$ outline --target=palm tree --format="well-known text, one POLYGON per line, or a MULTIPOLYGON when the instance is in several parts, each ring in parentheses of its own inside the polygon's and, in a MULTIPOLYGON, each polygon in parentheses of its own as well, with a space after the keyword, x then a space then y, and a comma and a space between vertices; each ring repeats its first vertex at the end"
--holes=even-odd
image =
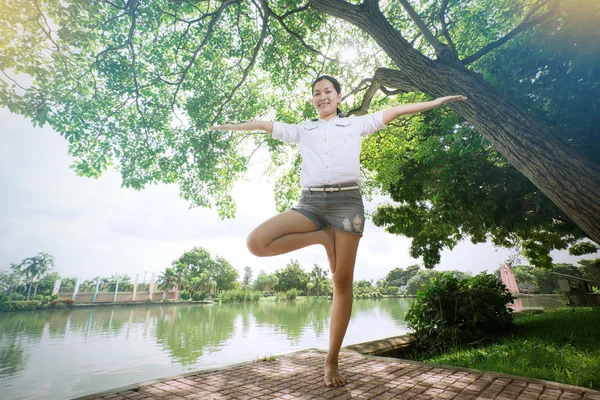
POLYGON ((313 288, 314 290, 315 284, 312 282, 308 282, 306 285, 306 291, 307 295, 311 295, 312 293, 313 288))
MULTIPOLYGON (((46 253, 40 252, 38 255, 24 259, 19 265, 15 265, 14 269, 24 274, 29 283, 29 288, 27 298, 28 301, 30 298, 31 290, 33 282, 38 278, 38 282, 41 277, 52 270, 54 266, 54 257, 46 253)), ((37 284, 35 289, 34 296, 37 291, 37 284)))
POLYGON ((168 267, 167 269, 158 276, 157 283, 159 289, 163 290, 163 300, 165 300, 167 295, 168 290, 179 284, 180 277, 173 268, 168 267))

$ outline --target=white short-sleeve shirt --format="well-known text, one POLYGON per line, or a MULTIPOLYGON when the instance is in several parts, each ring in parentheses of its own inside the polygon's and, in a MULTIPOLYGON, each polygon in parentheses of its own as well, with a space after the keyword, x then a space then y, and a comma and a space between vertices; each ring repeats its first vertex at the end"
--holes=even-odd
POLYGON ((272 136, 281 141, 299 144, 302 160, 302 168, 300 182, 303 187, 313 187, 355 182, 359 185, 362 181, 360 173, 361 136, 369 135, 385 127, 382 121, 382 111, 362 116, 336 117, 328 121, 320 120, 307 121, 301 124, 289 124, 274 122, 272 136))

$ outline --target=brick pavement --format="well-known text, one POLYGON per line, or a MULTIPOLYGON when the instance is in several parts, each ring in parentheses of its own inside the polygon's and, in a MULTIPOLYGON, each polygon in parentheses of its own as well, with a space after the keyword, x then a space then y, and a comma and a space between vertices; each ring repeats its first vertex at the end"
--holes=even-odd
POLYGON ((126 399, 147 400, 203 399, 212 400, 236 399, 243 400, 326 399, 413 399, 417 400, 438 399, 471 400, 560 400, 565 399, 600 400, 600 392, 561 384, 480 371, 432 365, 411 361, 344 353, 340 357, 340 368, 350 382, 343 388, 327 388, 322 385, 322 369, 325 353, 319 350, 308 350, 278 357, 273 361, 258 361, 215 370, 195 373, 158 382, 152 382, 107 393, 86 396, 80 399, 122 400, 126 399))

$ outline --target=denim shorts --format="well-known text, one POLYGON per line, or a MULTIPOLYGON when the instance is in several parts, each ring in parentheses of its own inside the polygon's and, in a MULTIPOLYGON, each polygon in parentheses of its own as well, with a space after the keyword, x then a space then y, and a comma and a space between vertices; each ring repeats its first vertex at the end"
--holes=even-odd
POLYGON ((334 230, 355 233, 362 236, 365 221, 363 200, 359 189, 353 189, 342 191, 317 191, 303 190, 299 202, 291 209, 310 219, 315 225, 318 230, 329 228, 334 230))

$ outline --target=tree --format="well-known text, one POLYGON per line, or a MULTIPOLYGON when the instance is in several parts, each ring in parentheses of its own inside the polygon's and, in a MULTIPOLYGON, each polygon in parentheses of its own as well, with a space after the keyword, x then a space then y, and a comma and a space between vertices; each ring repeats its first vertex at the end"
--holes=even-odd
POLYGON ((12 270, 2 271, 0 273, 0 292, 5 293, 3 294, 10 295, 11 291, 15 289, 21 285, 21 273, 13 268, 12 270))
POLYGON ((258 275, 254 283, 254 289, 262 291, 273 291, 275 286, 278 284, 278 277, 274 274, 268 274, 263 270, 261 270, 258 275))
MULTIPOLYGON (((227 120, 242 120, 268 114, 291 123, 294 115, 308 116, 310 107, 298 99, 296 88, 326 69, 354 83, 349 100, 357 102, 356 114, 387 104, 384 97, 406 92, 421 92, 433 98, 450 93, 464 93, 471 101, 455 103, 451 107, 494 148, 546 195, 595 242, 600 243, 600 166, 558 138, 558 134, 512 98, 497 90, 484 67, 500 48, 506 47, 534 27, 551 27, 558 34, 570 15, 581 15, 577 23, 590 35, 595 31, 595 0, 485 1, 397 1, 380 6, 379 1, 367 0, 359 4, 342 0, 280 1, 166 2, 63 2, 59 1, 7 2, 0 17, 0 44, 5 54, 1 68, 6 77, 0 85, 0 103, 42 125, 48 123, 70 142, 70 152, 77 160, 72 167, 80 175, 97 177, 116 160, 125 186, 140 189, 152 182, 179 183, 182 197, 199 206, 216 206, 222 216, 234 216, 234 204, 229 193, 234 183, 246 170, 251 147, 266 146, 273 151, 276 166, 287 163, 280 151, 289 147, 252 135, 206 132, 211 123, 227 120), (339 60, 345 47, 352 47, 358 56, 350 69, 339 60), (12 72, 28 74, 32 83, 25 85, 12 72), (348 23, 338 30, 340 19, 348 23)), ((289 200, 298 193, 279 185, 281 200, 289 200)), ((447 232, 428 231, 435 242, 447 232)), ((283 174, 282 182, 294 183, 294 174, 283 174)), ((588 103, 598 112, 597 96, 588 103)), ((543 64, 536 71, 544 76, 543 64)), ((436 259, 427 259, 427 267, 436 259)))
POLYGON ((206 273, 213 269, 214 263, 210 253, 205 248, 194 247, 192 250, 184 252, 178 259, 171 262, 176 273, 181 276, 182 281, 183 280, 191 279, 193 276, 197 276, 202 273, 206 273))
POLYGON ((358 280, 354 282, 354 287, 357 288, 364 289, 368 289, 373 288, 373 285, 371 281, 365 280, 358 280))
POLYGON ((180 280, 174 268, 167 267, 164 272, 160 273, 157 279, 158 288, 163 290, 163 300, 165 300, 167 295, 168 291, 178 285, 180 280))
POLYGON ((74 289, 77 279, 77 277, 66 277, 61 279, 61 287, 73 288, 74 289))
POLYGON ((298 261, 292 259, 286 266, 285 268, 276 271, 275 274, 278 278, 278 282, 275 286, 275 290, 286 292, 291 289, 296 289, 301 292, 305 293, 306 285, 310 279, 308 274, 303 270, 298 261))
POLYGON ((220 256, 216 256, 213 264, 211 268, 208 273, 208 275, 215 284, 217 292, 229 290, 234 289, 238 285, 237 280, 239 277, 239 273, 227 260, 220 256))
POLYGON ((209 276, 207 273, 202 273, 197 276, 195 276, 190 280, 186 286, 186 291, 187 289, 193 299, 194 294, 198 293, 203 295, 207 295, 211 293, 211 291, 217 287, 215 283, 209 276))
POLYGON ((37 280, 53 269, 54 265, 54 258, 47 253, 40 252, 38 255, 24 259, 19 265, 11 265, 13 269, 25 275, 26 279, 29 283, 29 287, 27 297, 28 301, 30 298, 33 282, 37 280))
POLYGON ((324 291, 326 282, 328 279, 328 275, 326 270, 321 267, 317 264, 313 264, 313 268, 309 274, 309 278, 319 298, 324 291))
POLYGON ((106 291, 113 292, 117 290, 117 283, 119 292, 124 292, 133 290, 133 285, 131 282, 131 277, 126 274, 122 274, 117 273, 109 275, 111 276, 102 279, 104 287, 106 291))
POLYGON ((244 275, 243 279, 242 284, 244 287, 250 286, 250 285, 252 281, 252 277, 253 273, 251 267, 247 266, 244 269, 244 275))
POLYGON ((460 280, 471 276, 471 274, 459 271, 445 271, 443 272, 431 270, 421 270, 415 275, 407 282, 404 294, 411 295, 416 295, 419 290, 425 285, 428 285, 434 277, 438 277, 444 274, 449 274, 460 280))
POLYGON ((315 284, 313 282, 309 281, 306 285, 306 289, 305 291, 307 295, 311 295, 313 292, 313 288, 314 290, 315 284))
POLYGON ((414 264, 407 267, 406 270, 399 268, 392 269, 386 276, 385 280, 388 286, 392 286, 401 287, 405 286, 410 279, 420 271, 420 267, 418 264, 414 264))
MULTIPOLYGON (((530 264, 550 269, 553 261, 549 254, 552 250, 570 247, 587 236, 534 185, 515 169, 472 127, 462 124, 456 115, 439 110, 404 121, 384 137, 369 141, 363 150, 363 166, 376 172, 376 180, 399 205, 382 207, 374 216, 379 225, 388 226, 390 231, 413 238, 411 249, 413 257, 423 256, 426 268, 438 263, 441 248, 450 248, 468 237, 476 244, 490 239, 494 244, 508 248, 520 247, 530 264), (402 158, 392 148, 402 148, 402 158)), ((515 37, 511 42, 476 62, 473 66, 501 92, 538 120, 542 120, 567 142, 596 163, 600 162, 600 146, 596 85, 600 76, 594 72, 600 63, 597 35, 589 33, 591 19, 585 16, 590 11, 584 6, 560 13, 560 20, 550 20, 515 37)), ((587 244, 584 253, 596 251, 587 244)))
POLYGON ((54 272, 50 272, 41 277, 36 284, 36 288, 34 291, 34 297, 36 294, 51 295, 52 291, 57 280, 61 280, 61 287, 64 287, 64 280, 62 280, 60 274, 55 271, 54 272))
POLYGON ((536 267, 528 266, 513 266, 512 269, 520 292, 525 293, 537 293, 540 289, 538 283, 538 278, 533 270, 536 267))
POLYGON ((595 259, 584 259, 577 262, 581 265, 581 269, 584 277, 592 282, 598 287, 600 287, 600 257, 595 259))

